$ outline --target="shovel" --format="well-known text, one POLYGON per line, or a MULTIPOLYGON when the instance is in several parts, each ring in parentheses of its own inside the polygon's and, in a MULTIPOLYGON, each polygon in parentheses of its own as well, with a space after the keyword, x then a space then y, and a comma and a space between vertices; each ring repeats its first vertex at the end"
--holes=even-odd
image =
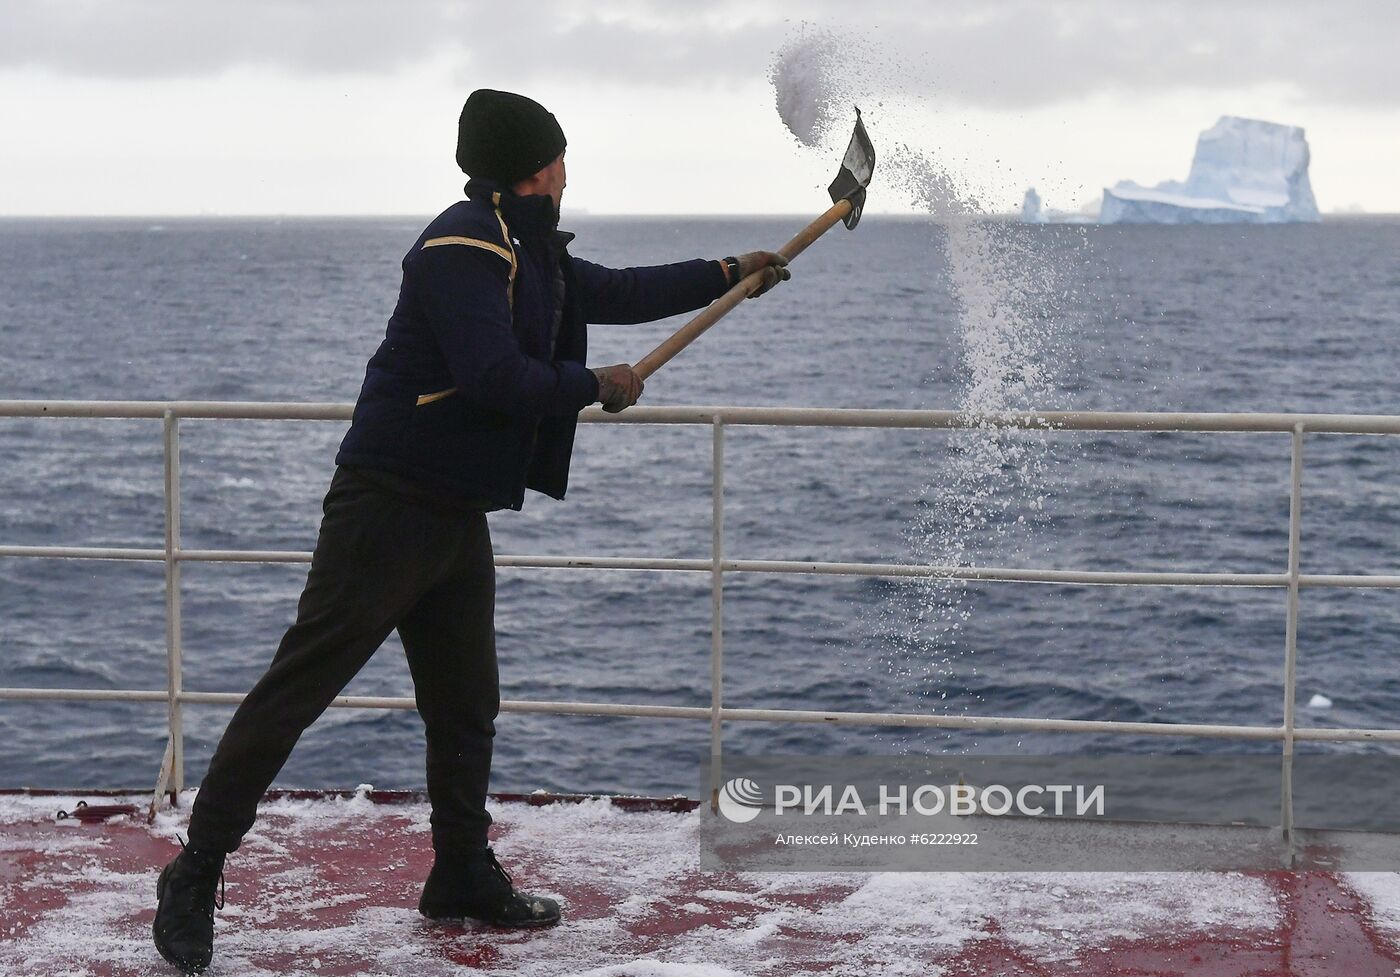
MULTIPOLYGON (((847 229, 854 229, 860 219, 875 161, 875 152, 856 108, 857 121, 839 172, 829 187, 832 206, 783 246, 778 252, 791 261, 838 222, 843 220, 847 229)), ((747 275, 633 366, 636 375, 645 380, 729 312, 761 287, 765 271, 761 269, 747 275)))

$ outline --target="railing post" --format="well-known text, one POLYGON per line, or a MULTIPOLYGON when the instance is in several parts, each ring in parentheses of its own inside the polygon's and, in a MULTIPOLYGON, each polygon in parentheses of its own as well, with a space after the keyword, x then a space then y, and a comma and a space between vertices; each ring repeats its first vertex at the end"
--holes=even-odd
POLYGON ((168 752, 170 760, 168 786, 176 797, 183 786, 183 736, 182 705, 179 697, 182 690, 182 642, 180 542, 180 456, 178 416, 171 410, 164 413, 165 507, 166 631, 168 686, 168 718, 170 745, 168 752))
POLYGON ((1291 441, 1291 461, 1287 607, 1285 648, 1281 794, 1281 829, 1285 848, 1284 855, 1286 865, 1292 866, 1294 847, 1293 801, 1293 761, 1295 740, 1296 696, 1297 634, 1299 611, 1303 449, 1304 425, 1300 422, 1293 427, 1291 441))
POLYGON ((718 795, 721 772, 722 745, 723 671, 723 552, 724 432, 722 416, 716 415, 712 422, 712 536, 711 594, 712 613, 711 632, 711 688, 710 796, 712 813, 718 813, 718 795))

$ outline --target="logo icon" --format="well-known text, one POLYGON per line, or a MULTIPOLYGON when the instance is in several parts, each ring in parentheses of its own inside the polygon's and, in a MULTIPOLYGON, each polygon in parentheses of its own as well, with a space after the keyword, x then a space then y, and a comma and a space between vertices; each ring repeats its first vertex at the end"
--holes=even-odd
POLYGON ((758 785, 752 780, 745 778, 734 778, 724 784, 718 793, 718 807, 721 814, 729 820, 736 823, 747 823, 757 817, 761 809, 762 793, 758 785))

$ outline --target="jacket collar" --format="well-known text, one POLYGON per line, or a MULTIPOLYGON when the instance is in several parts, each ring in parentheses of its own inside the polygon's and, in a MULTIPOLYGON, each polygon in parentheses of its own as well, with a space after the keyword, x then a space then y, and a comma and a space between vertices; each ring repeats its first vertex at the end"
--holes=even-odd
POLYGON ((465 186, 468 197, 474 200, 484 200, 498 208, 514 235, 547 236, 556 231, 559 217, 552 199, 546 195, 535 195, 521 196, 493 180, 473 178, 465 186))

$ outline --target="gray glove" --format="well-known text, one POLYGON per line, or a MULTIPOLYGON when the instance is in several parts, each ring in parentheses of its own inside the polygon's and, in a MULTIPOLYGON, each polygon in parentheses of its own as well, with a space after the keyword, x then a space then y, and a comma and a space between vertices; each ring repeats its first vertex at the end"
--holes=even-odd
POLYGON ((611 366, 592 369, 599 382, 599 400, 606 412, 616 413, 636 403, 641 396, 644 386, 643 381, 627 363, 611 366))
POLYGON ((759 288, 749 297, 756 297, 762 295, 781 281, 788 281, 792 276, 787 266, 789 259, 775 252, 763 251, 755 251, 738 256, 739 266, 739 278, 741 279, 760 269, 764 269, 764 276, 759 288))

